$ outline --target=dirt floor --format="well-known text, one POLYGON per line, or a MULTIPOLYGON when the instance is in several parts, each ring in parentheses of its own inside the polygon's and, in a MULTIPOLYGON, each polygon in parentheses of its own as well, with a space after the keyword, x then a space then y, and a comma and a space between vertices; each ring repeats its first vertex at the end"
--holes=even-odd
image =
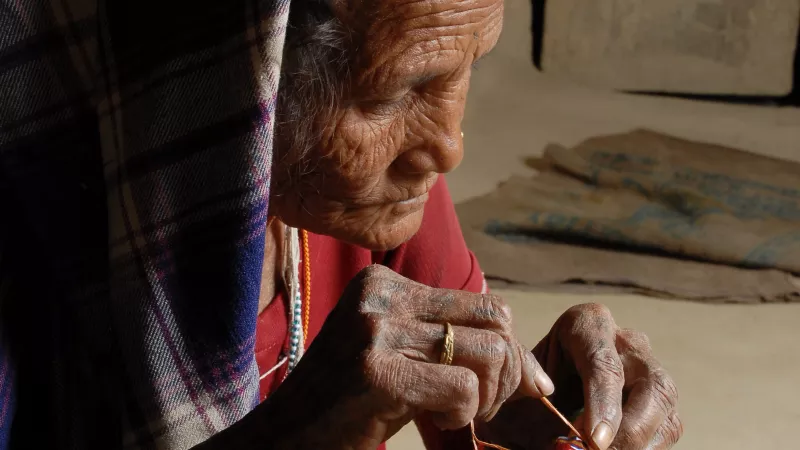
MULTIPOLYGON (((605 303, 613 310, 620 325, 649 333, 656 354, 677 380, 681 395, 681 411, 687 432, 678 449, 726 448, 732 450, 765 448, 764 442, 782 438, 794 443, 800 412, 800 305, 714 306, 633 296, 596 296, 500 291, 513 307, 517 330, 530 347, 544 335, 560 313, 571 305, 591 301, 605 303)), ((527 0, 506 0, 505 31, 496 49, 480 63, 474 74, 464 126, 466 154, 464 164, 448 178, 455 202, 490 191, 498 182, 515 173, 526 174, 521 157, 539 153, 549 141, 571 146, 592 135, 615 133, 645 127, 687 138, 738 147, 767 155, 800 160, 800 109, 727 105, 604 92, 578 86, 536 72, 530 61, 530 8, 527 0)), ((422 444, 413 427, 407 427, 389 443, 390 450, 422 449, 422 444)))

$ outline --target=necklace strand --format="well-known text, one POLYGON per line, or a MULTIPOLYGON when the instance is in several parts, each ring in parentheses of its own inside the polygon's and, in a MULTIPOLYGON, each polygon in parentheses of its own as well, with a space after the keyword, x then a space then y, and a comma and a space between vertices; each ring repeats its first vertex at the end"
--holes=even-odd
POLYGON ((294 272, 296 276, 291 277, 290 295, 294 292, 290 307, 290 350, 288 358, 287 376, 296 366, 302 357, 307 344, 309 332, 311 301, 311 270, 308 231, 290 229, 290 255, 295 255, 301 252, 298 247, 302 247, 302 257, 298 264, 294 258, 290 258, 290 263, 293 271, 299 271, 299 266, 304 267, 303 284, 300 286, 299 273, 294 272))

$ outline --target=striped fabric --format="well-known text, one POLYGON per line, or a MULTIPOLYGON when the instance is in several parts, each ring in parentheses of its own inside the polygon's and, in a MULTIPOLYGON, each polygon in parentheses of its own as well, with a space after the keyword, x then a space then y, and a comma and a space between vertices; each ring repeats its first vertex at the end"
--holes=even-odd
POLYGON ((0 449, 187 449, 234 423, 254 407, 258 398, 258 378, 253 349, 271 167, 273 118, 289 0, 0 0, 0 449))

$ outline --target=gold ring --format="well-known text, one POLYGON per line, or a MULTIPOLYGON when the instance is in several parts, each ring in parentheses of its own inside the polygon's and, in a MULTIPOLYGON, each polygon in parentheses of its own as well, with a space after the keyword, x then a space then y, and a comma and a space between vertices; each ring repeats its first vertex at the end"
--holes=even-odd
POLYGON ((443 349, 440 358, 440 364, 451 365, 453 360, 454 350, 454 334, 453 329, 450 323, 445 323, 445 334, 443 342, 443 349))

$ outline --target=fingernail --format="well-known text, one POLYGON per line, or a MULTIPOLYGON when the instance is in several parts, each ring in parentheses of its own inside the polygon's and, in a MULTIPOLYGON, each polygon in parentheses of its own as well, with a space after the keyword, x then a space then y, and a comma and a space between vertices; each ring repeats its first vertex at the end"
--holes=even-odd
POLYGON ((610 446, 612 439, 612 429, 606 422, 602 422, 596 426, 591 436, 591 439, 595 447, 596 447, 600 450, 606 450, 610 446))
POLYGON ((534 382, 542 395, 547 396, 552 395, 555 389, 554 385, 552 381, 549 377, 544 371, 540 369, 537 372, 534 377, 534 382))

